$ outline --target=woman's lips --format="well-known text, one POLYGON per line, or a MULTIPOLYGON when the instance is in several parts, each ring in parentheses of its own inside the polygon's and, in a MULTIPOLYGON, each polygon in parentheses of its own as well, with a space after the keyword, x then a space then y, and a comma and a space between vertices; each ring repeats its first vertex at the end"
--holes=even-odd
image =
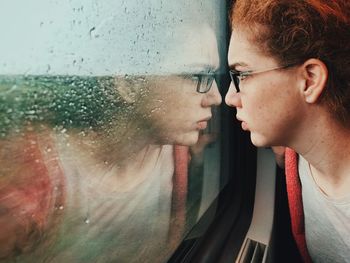
POLYGON ((207 121, 201 121, 197 123, 198 129, 201 129, 202 130, 206 128, 207 126, 207 121))
POLYGON ((236 116, 237 120, 240 121, 241 121, 241 125, 242 129, 246 131, 247 129, 248 131, 248 126, 246 122, 242 120, 239 116, 236 116))
POLYGON ((241 125, 242 129, 246 131, 247 129, 248 131, 248 126, 246 122, 242 121, 241 125))
POLYGON ((205 118, 200 120, 200 121, 197 122, 197 129, 198 129, 202 130, 207 128, 208 122, 210 120, 212 116, 209 116, 205 118))

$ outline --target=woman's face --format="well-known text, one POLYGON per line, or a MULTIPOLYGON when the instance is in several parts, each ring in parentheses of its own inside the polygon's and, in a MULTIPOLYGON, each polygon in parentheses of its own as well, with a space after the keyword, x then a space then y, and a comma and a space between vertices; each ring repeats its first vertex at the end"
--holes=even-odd
POLYGON ((216 39, 212 31, 204 29, 191 36, 192 38, 185 39, 182 44, 177 45, 176 49, 169 51, 169 55, 164 63, 165 67, 169 67, 169 72, 176 72, 174 73, 146 76, 147 90, 139 108, 145 118, 151 122, 154 129, 156 131, 157 143, 169 144, 192 145, 196 143, 199 135, 199 131, 205 129, 208 121, 212 116, 211 107, 221 103, 222 99, 215 80, 213 82, 210 90, 206 93, 200 93, 196 92, 197 82, 193 76, 197 74, 203 74, 217 70, 219 66, 219 59, 216 39))
MULTIPOLYGON (((298 83, 295 72, 296 68, 287 68, 289 69, 274 70, 249 76, 240 82, 240 91, 238 94, 232 82, 225 98, 226 104, 237 109, 237 119, 242 122, 242 128, 251 132, 251 139, 254 145, 259 146, 285 145, 296 136, 296 131, 302 117, 303 106, 300 100, 300 94, 297 87, 298 83)), ((228 61, 231 69, 239 71, 256 71, 265 70, 281 66, 277 64, 276 60, 269 56, 263 54, 249 39, 251 39, 249 34, 238 30, 234 30, 231 37, 228 56, 228 61)))

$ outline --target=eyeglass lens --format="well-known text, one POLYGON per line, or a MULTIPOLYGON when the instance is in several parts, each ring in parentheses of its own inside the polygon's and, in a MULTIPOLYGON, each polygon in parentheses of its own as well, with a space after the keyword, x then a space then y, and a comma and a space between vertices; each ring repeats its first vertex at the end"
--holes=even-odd
POLYGON ((229 72, 231 79, 231 80, 233 83, 235 87, 237 92, 240 92, 239 83, 240 85, 240 80, 238 74, 240 74, 232 71, 229 72))
POLYGON ((209 91, 211 87, 214 80, 214 76, 208 75, 203 75, 198 77, 198 82, 197 91, 201 93, 205 93, 209 91))

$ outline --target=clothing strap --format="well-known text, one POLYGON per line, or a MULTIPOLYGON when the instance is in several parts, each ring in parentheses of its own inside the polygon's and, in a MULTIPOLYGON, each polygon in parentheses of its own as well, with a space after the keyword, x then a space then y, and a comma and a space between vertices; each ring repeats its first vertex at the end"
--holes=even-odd
POLYGON ((184 232, 186 216, 186 204, 188 184, 188 168, 190 159, 189 150, 189 146, 184 146, 174 145, 174 165, 173 188, 172 192, 171 215, 171 222, 170 224, 168 238, 170 243, 178 243, 182 237, 184 232))
POLYGON ((285 164, 286 180, 288 200, 291 219, 292 233, 304 262, 312 262, 309 254, 307 248, 305 236, 304 214, 303 211, 302 196, 301 183, 299 178, 298 169, 298 154, 291 149, 287 148, 285 152, 285 164))

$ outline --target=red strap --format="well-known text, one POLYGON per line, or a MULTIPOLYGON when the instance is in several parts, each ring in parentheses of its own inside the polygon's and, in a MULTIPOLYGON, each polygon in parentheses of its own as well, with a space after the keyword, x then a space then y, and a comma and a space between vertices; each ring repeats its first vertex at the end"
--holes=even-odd
POLYGON ((173 187, 172 194, 171 217, 171 222, 169 230, 169 241, 172 242, 177 243, 182 236, 184 231, 185 222, 186 214, 186 203, 188 183, 188 174, 189 154, 189 150, 188 146, 180 146, 176 145, 174 148, 174 166, 173 187))
POLYGON ((307 248, 305 237, 304 218, 303 210, 302 197, 301 185, 298 173, 298 157, 296 153, 291 149, 287 148, 285 154, 285 169, 286 175, 287 193, 288 197, 289 207, 291 218, 292 232, 298 248, 300 252, 304 262, 311 262, 311 259, 308 253, 307 248))

